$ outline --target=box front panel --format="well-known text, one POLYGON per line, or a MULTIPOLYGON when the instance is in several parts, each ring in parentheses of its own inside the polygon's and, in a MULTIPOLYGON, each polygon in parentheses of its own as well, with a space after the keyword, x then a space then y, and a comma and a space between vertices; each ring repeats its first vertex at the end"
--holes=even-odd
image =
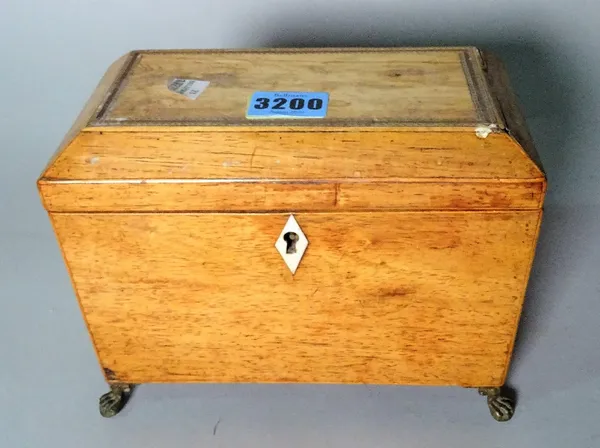
POLYGON ((504 380, 533 254, 541 210, 500 212, 413 212, 301 213, 294 215, 310 243, 295 275, 291 274, 274 245, 290 215, 282 214, 116 214, 59 213, 51 215, 92 337, 108 381, 144 382, 301 382, 462 385, 467 386, 500 385, 504 380))

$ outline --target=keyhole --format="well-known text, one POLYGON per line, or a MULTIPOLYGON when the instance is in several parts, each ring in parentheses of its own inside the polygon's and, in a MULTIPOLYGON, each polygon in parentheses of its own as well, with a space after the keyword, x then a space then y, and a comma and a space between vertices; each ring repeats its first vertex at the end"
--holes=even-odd
POLYGON ((295 232, 288 232, 284 234, 283 238, 286 243, 286 254, 292 254, 296 253, 296 242, 298 241, 299 237, 295 232))

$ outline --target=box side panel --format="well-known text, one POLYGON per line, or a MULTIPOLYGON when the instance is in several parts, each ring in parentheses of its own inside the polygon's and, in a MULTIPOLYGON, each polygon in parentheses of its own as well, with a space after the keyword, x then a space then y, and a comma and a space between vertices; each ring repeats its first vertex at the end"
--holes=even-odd
POLYGON ((543 210, 539 209, 537 216, 537 221, 535 224, 535 232, 533 236, 533 244, 530 244, 528 248, 526 246, 524 250, 529 249, 529 261, 527 266, 525 266, 525 275, 527 280, 525 285, 525 289, 523 292, 522 302, 517 316, 515 322, 514 331, 507 355, 507 361, 505 366, 504 379, 508 375, 515 343, 523 306, 523 302, 525 299, 525 294, 533 265, 542 221, 543 214, 543 210))
POLYGON ((506 70, 500 59, 488 52, 482 52, 482 57, 485 64, 485 68, 486 78, 493 96, 498 105, 499 110, 503 114, 507 132, 516 139, 516 140, 542 173, 545 171, 528 129, 516 96, 511 88, 510 81, 506 70))
POLYGON ((117 87, 121 76, 126 73, 131 63, 135 57, 135 53, 128 53, 120 58, 111 65, 101 79, 96 88, 64 138, 44 169, 41 178, 47 174, 45 174, 62 152, 75 138, 79 132, 87 126, 90 120, 94 118, 99 109, 109 97, 111 92, 117 87))
MULTIPOLYGON (((54 213, 48 213, 49 219, 57 239, 58 245, 73 288, 76 296, 77 302, 81 312, 97 358, 102 368, 99 351, 98 353, 98 346, 95 341, 85 311, 84 311, 79 293, 75 283, 75 276, 74 276, 63 245, 63 241, 71 241, 72 238, 69 232, 69 228, 64 226, 60 217, 61 216, 54 213), (58 225, 54 218, 59 216, 58 225)), ((106 379, 109 380, 105 371, 103 368, 103 373, 106 379)))
POLYGON ((528 276, 540 211, 468 212, 301 213, 295 215, 310 244, 295 276, 291 275, 274 246, 289 214, 56 214, 55 223, 101 362, 113 381, 144 382, 292 382, 454 385, 469 386, 502 385, 528 276))

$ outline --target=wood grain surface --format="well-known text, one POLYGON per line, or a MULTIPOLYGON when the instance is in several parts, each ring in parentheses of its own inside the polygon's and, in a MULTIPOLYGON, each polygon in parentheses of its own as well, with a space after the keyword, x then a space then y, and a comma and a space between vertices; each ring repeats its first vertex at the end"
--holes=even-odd
POLYGON ((310 244, 295 276, 291 275, 273 246, 289 214, 81 214, 53 213, 54 224, 97 350, 108 380, 131 382, 315 382, 495 386, 504 382, 533 254, 541 211, 471 212, 299 213, 295 215, 310 244))
POLYGON ((475 53, 473 48, 451 49, 374 49, 356 48, 349 51, 314 50, 310 51, 290 51, 283 49, 276 51, 209 51, 186 52, 174 51, 134 52, 135 63, 125 77, 121 88, 93 124, 114 124, 118 125, 163 123, 230 124, 247 122, 245 114, 250 96, 256 91, 281 91, 328 92, 329 104, 326 117, 319 123, 408 124, 414 123, 465 124, 474 125, 485 121, 490 114, 480 106, 479 96, 486 93, 473 87, 475 75, 469 70, 465 71, 465 65, 475 53), (167 85, 172 77, 210 81, 209 85, 195 101, 168 90, 167 85))
POLYGON ((201 132, 129 132, 84 132, 49 168, 38 183, 48 211, 234 211, 404 209, 460 209, 539 208, 546 185, 543 174, 509 135, 501 133, 489 135, 486 139, 477 138, 474 133, 454 132, 201 132))
POLYGON ((496 59, 483 56, 474 48, 430 49, 321 49, 230 51, 148 51, 128 54, 112 66, 37 183, 51 219, 104 373, 109 382, 296 382, 499 386, 505 380, 538 234, 546 180, 505 75, 496 59), (331 97, 325 120, 249 122, 244 116, 249 95, 258 90, 327 91, 331 97), (291 211, 311 243, 294 277, 290 274, 274 245, 291 211), (211 81, 208 89, 193 101, 166 89, 169 77, 184 77, 211 81), (492 132, 483 139, 474 131, 483 125, 492 132))
POLYGON ((542 181, 526 182, 496 182, 492 181, 470 182, 330 182, 224 182, 215 183, 193 182, 102 183, 86 182, 81 183, 49 182, 42 181, 39 185, 47 210, 55 212, 130 212, 277 211, 409 210, 431 210, 536 209, 541 207, 546 184, 542 181))
POLYGON ((511 137, 503 133, 491 134, 485 139, 479 138, 472 132, 325 132, 188 132, 171 128, 161 132, 111 133, 83 132, 43 176, 51 180, 184 179, 361 179, 407 179, 418 178, 442 180, 447 179, 543 179, 543 174, 511 137))

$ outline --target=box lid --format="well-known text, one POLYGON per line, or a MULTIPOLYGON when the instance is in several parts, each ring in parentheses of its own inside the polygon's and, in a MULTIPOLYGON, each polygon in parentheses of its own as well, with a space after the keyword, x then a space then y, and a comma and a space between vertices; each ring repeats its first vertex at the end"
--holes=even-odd
POLYGON ((137 51, 124 56, 111 67, 38 182, 48 211, 244 211, 295 210, 540 208, 545 187, 544 175, 527 145, 511 134, 501 91, 504 82, 486 72, 485 60, 475 48, 435 48, 389 49, 220 50, 210 51, 137 51), (321 92, 329 96, 323 118, 253 119, 247 117, 251 96, 256 92, 321 92), (182 91, 182 84, 191 81, 198 92, 182 91))
POLYGON ((156 51, 136 52, 129 61, 118 84, 91 122, 92 126, 113 126, 181 124, 201 126, 212 125, 282 125, 278 122, 246 120, 247 101, 255 91, 327 92, 330 98, 326 116, 317 123, 311 120, 296 122, 293 126, 378 125, 474 126, 478 124, 498 123, 499 119, 488 91, 482 87, 482 73, 477 64, 477 53, 472 49, 346 49, 215 51, 156 51), (199 80, 209 83, 196 100, 169 90, 168 83, 172 78, 199 80))

